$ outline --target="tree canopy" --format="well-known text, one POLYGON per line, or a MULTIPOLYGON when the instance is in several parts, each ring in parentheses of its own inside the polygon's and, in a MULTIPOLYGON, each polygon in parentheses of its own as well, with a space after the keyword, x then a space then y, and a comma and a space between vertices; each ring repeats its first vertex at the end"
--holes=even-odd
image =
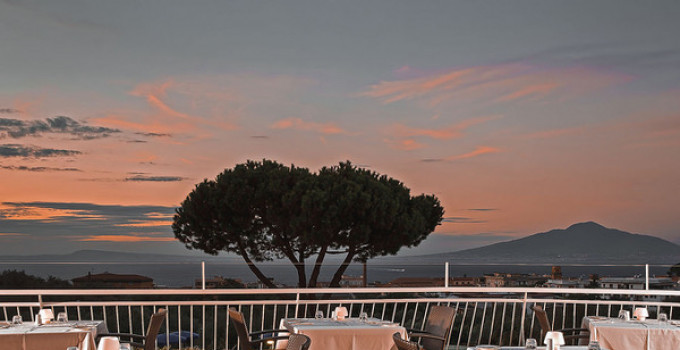
POLYGON ((397 253, 400 248, 416 246, 428 236, 441 222, 444 211, 436 197, 432 195, 411 196, 408 188, 398 180, 354 166, 348 161, 332 167, 324 167, 314 174, 304 167, 286 166, 270 160, 247 162, 225 170, 213 180, 205 180, 197 185, 177 209, 173 224, 174 236, 190 249, 199 249, 213 255, 226 251, 241 255, 253 273, 270 288, 275 286, 255 263, 277 259, 288 259, 297 271, 299 287, 315 287, 325 258, 330 254, 344 254, 344 259, 333 275, 330 286, 338 286, 342 275, 352 261, 364 261, 374 257, 397 253), (313 269, 308 281, 305 262, 314 257, 313 269))

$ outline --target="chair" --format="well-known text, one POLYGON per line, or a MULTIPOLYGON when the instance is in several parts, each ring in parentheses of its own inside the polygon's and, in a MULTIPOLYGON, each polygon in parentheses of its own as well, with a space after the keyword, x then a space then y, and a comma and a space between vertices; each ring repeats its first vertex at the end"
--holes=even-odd
MULTIPOLYGON (((233 308, 229 308, 229 317, 237 333, 240 343, 240 350, 252 350, 259 349, 259 344, 269 341, 283 339, 288 339, 289 335, 281 336, 264 337, 256 339, 252 339, 253 336, 259 336, 266 333, 289 332, 286 330, 266 330, 255 332, 248 332, 244 316, 241 312, 233 308)), ((236 349, 236 344, 232 349, 236 349)))
POLYGON ((311 343, 311 339, 307 336, 303 334, 298 334, 294 333, 289 335, 289 338, 286 350, 308 350, 311 343))
POLYGON ((453 321, 456 311, 455 309, 447 306, 435 305, 430 308, 430 312, 427 318, 425 326, 423 330, 409 330, 409 339, 413 339, 416 338, 420 340, 419 343, 424 350, 444 350, 448 345, 453 321))
MULTIPOLYGON (((565 343, 569 343, 571 341, 574 343, 581 339, 589 339, 590 337, 588 329, 584 328, 562 328, 564 329, 553 330, 558 331, 564 334, 565 343)), ((537 305, 533 305, 531 308, 535 314, 538 319, 541 329, 541 339, 543 339, 546 333, 553 331, 550 323, 546 312, 541 306, 537 305)))
POLYGON ((106 336, 116 336, 122 338, 123 340, 128 339, 130 344, 136 348, 140 348, 144 350, 155 350, 155 342, 161 326, 165 319, 167 312, 165 309, 158 309, 158 311, 152 315, 145 336, 126 333, 105 333, 97 335, 97 339, 106 336), (132 341, 134 339, 142 342, 132 341))
POLYGON ((413 341, 409 341, 401 338, 401 334, 399 332, 395 332, 393 335, 393 339, 396 346, 398 350, 422 350, 422 348, 417 342, 413 341))

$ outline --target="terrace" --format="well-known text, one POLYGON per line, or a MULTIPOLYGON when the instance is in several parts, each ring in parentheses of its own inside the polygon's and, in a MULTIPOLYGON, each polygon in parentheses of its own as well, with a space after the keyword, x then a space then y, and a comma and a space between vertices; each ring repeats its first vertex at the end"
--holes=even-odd
POLYGON ((530 306, 538 304, 547 311, 554 328, 580 327, 583 316, 616 316, 621 309, 631 310, 637 307, 647 307, 653 319, 659 311, 668 314, 670 319, 680 319, 680 291, 666 290, 624 290, 602 289, 453 287, 428 287, 430 288, 252 289, 208 290, 190 289, 121 290, 0 290, 0 320, 10 320, 18 314, 28 321, 42 308, 51 308, 55 314, 66 311, 71 320, 105 320, 110 332, 144 334, 150 314, 160 307, 169 311, 161 332, 167 335, 180 330, 200 334, 197 338, 178 344, 179 349, 229 349, 238 343, 234 329, 229 323, 228 308, 233 307, 243 312, 251 331, 278 328, 281 318, 313 316, 318 307, 327 315, 337 306, 346 306, 352 318, 364 310, 370 316, 399 323, 408 328, 422 328, 430 306, 439 304, 452 306, 457 310, 448 349, 462 349, 479 344, 520 345, 529 337, 540 338, 540 326, 530 306))

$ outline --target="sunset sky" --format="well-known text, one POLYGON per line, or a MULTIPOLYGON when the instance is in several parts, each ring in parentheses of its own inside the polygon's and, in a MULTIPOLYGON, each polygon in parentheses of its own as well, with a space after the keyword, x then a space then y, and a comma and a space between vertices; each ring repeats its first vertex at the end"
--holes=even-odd
POLYGON ((0 255, 67 252, 89 249, 191 253, 174 240, 170 227, 173 211, 197 183, 241 162, 266 158, 315 170, 346 160, 403 181, 415 193, 434 193, 446 209, 444 222, 424 245, 408 254, 457 250, 510 239, 586 221, 631 232, 651 234, 680 244, 680 1, 296 1, 0 1, 0 255))

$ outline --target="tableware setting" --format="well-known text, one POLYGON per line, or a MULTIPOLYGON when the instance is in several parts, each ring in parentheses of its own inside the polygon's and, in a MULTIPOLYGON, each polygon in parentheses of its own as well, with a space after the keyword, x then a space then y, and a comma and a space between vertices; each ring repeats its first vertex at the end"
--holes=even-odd
POLYGON ((565 342, 564 337, 562 332, 547 332, 545 336, 544 344, 546 345, 546 350, 560 350, 560 346, 565 344, 565 342))
POLYGON ((635 318, 640 321, 645 321, 648 316, 649 318, 649 314, 647 308, 643 308, 639 307, 641 308, 635 308, 634 313, 635 318))

